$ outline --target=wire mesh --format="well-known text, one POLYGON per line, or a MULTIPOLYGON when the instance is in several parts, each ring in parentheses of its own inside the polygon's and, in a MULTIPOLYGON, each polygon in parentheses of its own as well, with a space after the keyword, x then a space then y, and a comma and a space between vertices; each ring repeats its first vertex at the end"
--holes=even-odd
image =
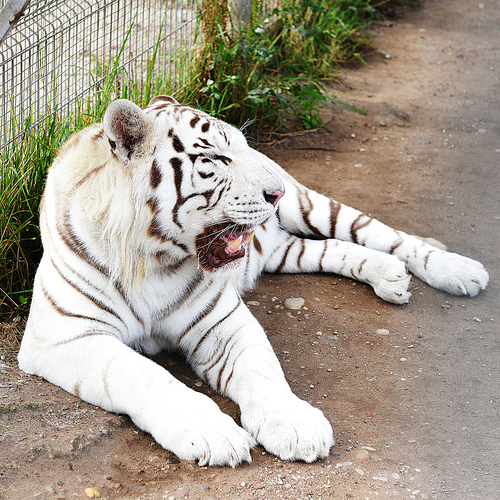
MULTIPOLYGON (((77 109, 90 108, 108 83, 110 71, 114 77, 112 84, 117 94, 126 87, 135 86, 140 95, 143 85, 156 79, 169 83, 173 94, 185 85, 194 56, 197 9, 202 8, 203 0, 32 0, 20 19, 9 32, 0 47, 0 150, 15 140, 17 135, 28 128, 40 126, 48 116, 66 117, 77 109)), ((278 6, 279 0, 256 0, 259 12, 270 12, 278 6)), ((4 7, 6 0, 0 0, 0 8, 4 7)), ((231 0, 248 3, 252 0, 231 0)))
POLYGON ((197 6, 194 1, 172 0, 32 0, 24 15, 10 32, 0 47, 0 147, 12 140, 16 131, 28 120, 31 126, 37 126, 49 115, 66 116, 77 106, 99 95, 111 67, 116 75, 115 89, 134 83, 138 88, 148 79, 159 77, 171 82, 172 92, 184 84, 186 69, 192 59, 197 6))

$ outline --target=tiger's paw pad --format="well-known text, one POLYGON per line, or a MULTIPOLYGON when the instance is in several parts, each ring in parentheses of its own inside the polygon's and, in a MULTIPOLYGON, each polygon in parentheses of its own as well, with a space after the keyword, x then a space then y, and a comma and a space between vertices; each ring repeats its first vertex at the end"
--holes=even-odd
POLYGON ((242 414, 242 422, 244 426, 268 452, 272 453, 284 460, 299 460, 310 463, 320 458, 326 457, 334 443, 332 427, 321 411, 302 401, 297 398, 288 403, 274 404, 272 409, 263 407, 261 404, 257 404, 242 414))

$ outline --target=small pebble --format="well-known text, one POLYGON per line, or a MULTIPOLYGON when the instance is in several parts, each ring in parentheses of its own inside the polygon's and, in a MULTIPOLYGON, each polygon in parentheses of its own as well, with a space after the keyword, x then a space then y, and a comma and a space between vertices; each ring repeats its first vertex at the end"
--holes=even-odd
POLYGON ((385 329, 377 329, 375 332, 375 334, 380 335, 389 335, 389 330, 385 329))
POLYGON ((85 489, 85 494, 90 498, 100 498, 100 494, 96 489, 92 488, 89 488, 85 489))
POLYGON ((284 304, 287 309, 294 310, 300 310, 306 301, 302 298, 287 298, 284 303, 284 304))
POLYGON ((352 462, 348 461, 349 462, 342 462, 336 463, 336 468, 348 467, 352 465, 352 462))
POLYGON ((356 452, 356 459, 360 460, 361 461, 365 461, 369 459, 370 458, 370 454, 369 453, 366 449, 361 449, 356 452))
POLYGON ((249 301, 245 303, 248 305, 253 306, 260 306, 260 302, 256 301, 249 301))

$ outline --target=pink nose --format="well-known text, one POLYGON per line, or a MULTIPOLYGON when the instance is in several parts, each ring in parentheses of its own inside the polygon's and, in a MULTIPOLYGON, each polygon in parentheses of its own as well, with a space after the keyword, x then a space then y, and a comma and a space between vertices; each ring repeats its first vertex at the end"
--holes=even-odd
POLYGON ((267 202, 273 204, 271 205, 276 206, 279 200, 283 197, 284 193, 285 192, 281 190, 277 190, 270 194, 264 191, 264 197, 267 202))

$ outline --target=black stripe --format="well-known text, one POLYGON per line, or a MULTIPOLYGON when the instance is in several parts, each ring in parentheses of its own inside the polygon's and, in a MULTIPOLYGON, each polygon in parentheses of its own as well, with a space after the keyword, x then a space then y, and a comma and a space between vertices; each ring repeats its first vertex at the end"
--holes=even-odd
POLYGON ((184 146, 182 142, 177 135, 174 134, 173 137, 173 146, 174 150, 178 153, 180 153, 184 152, 185 149, 184 146))
MULTIPOLYGON (((224 386, 224 389, 219 391, 223 394, 225 394, 227 390, 228 385, 232 377, 233 377, 234 371, 235 366, 239 358, 243 353, 246 349, 257 347, 254 345, 250 345, 252 346, 247 346, 242 349, 241 350, 233 361, 231 371, 229 375, 226 380, 226 382, 224 386)), ((230 353, 228 353, 228 358, 230 357, 230 353)), ((266 347, 262 346, 260 346, 264 348, 266 347)))
POLYGON ((117 331, 116 327, 104 321, 91 317, 84 315, 77 314, 72 312, 68 311, 57 304, 55 300, 53 299, 44 286, 42 282, 41 285, 42 292, 45 297, 49 303, 60 315, 77 319, 82 319, 86 320, 100 323, 117 331))
POLYGON ((197 115, 193 117, 190 122, 190 126, 193 128, 195 128, 197 123, 198 123, 201 118, 197 115))
POLYGON ((81 294, 96 305, 100 309, 113 316, 118 320, 126 327, 126 323, 122 319, 114 310, 109 307, 103 302, 92 295, 88 293, 83 290, 75 283, 67 277, 61 271, 51 258, 50 260, 54 268, 62 279, 75 290, 81 294))
MULTIPOLYGON (((316 227, 310 222, 311 209, 309 208, 306 210, 303 204, 301 196, 299 200, 302 216, 305 223, 311 232, 315 235, 321 237, 325 237, 325 235, 316 227)), ((310 199, 307 191, 301 194, 306 198, 308 203, 308 207, 312 207, 313 205, 310 199)))
POLYGON ((153 189, 157 188, 161 182, 162 178, 162 173, 157 163, 156 159, 153 159, 153 160, 150 172, 150 184, 153 189))
POLYGON ((388 253, 393 254, 397 248, 403 244, 404 240, 400 237, 400 233, 397 231, 395 231, 399 238, 399 241, 392 245, 388 253))
POLYGON ((275 272, 277 273, 281 273, 285 265, 288 254, 290 250, 294 243, 294 241, 292 241, 287 247, 280 263, 275 272))
POLYGON ((302 238, 301 241, 301 248, 297 261, 297 265, 300 270, 301 268, 301 261, 305 251, 305 242, 302 238))
POLYGON ((258 253, 262 255, 262 253, 263 253, 261 244, 258 238, 256 237, 255 236, 252 242, 254 246, 258 253))
MULTIPOLYGON (((238 344, 238 338, 231 346, 225 358, 224 362, 222 366, 219 370, 219 375, 218 373, 216 388, 219 393, 222 392, 221 381, 222 383, 222 377, 230 357, 233 350, 238 344)), ((234 364, 245 348, 239 352, 234 361, 230 375, 226 381, 225 388, 226 389, 230 379, 233 375, 234 368, 234 364)), ((241 327, 233 334, 232 338, 233 340, 236 336, 244 327, 241 327)), ((252 346, 246 346, 249 347, 254 347, 252 346)))
POLYGON ((91 136, 91 140, 93 141, 97 141, 104 137, 105 136, 104 131, 105 130, 101 129, 93 135, 91 136))
POLYGON ((330 200, 330 236, 331 238, 335 238, 336 231, 336 227, 339 213, 342 206, 339 202, 332 200, 330 200))
MULTIPOLYGON (((234 341, 238 333, 247 326, 243 325, 235 331, 226 341, 221 351, 220 347, 222 346, 218 346, 219 352, 220 352, 216 359, 212 362, 210 366, 206 368, 203 372, 203 376, 206 381, 208 378, 207 373, 215 367, 219 362, 223 358, 227 348, 231 341, 234 341)), ((221 372, 219 370, 219 378, 221 372)), ((235 340, 235 345, 238 339, 235 340)), ((224 365, 227 361, 227 357, 224 365)))
POLYGON ((427 270, 428 263, 430 255, 436 251, 434 250, 430 250, 427 254, 424 260, 424 269, 427 270))
MULTIPOLYGON (((179 300, 175 302, 170 304, 166 307, 158 312, 157 317, 158 320, 164 319, 169 313, 180 308, 187 301, 191 299, 195 293, 199 290, 198 285, 203 281, 204 277, 204 273, 200 270, 192 280, 185 288, 185 291, 182 295, 179 300)), ((202 293, 213 284, 210 278, 206 283, 204 288, 199 292, 202 293)))
POLYGON ((324 258, 327 250, 328 244, 328 240, 325 240, 324 243, 324 248, 321 256, 319 260, 319 272, 324 272, 323 261, 324 258))
POLYGON ((367 261, 367 259, 364 259, 359 266, 358 271, 358 276, 360 276, 364 265, 367 261))
POLYGON ((362 213, 353 221, 352 225, 351 223, 351 228, 350 232, 351 236, 353 242, 359 244, 357 232, 361 229, 371 223, 373 219, 369 217, 362 213), (366 221, 362 222, 361 221, 363 217, 366 217, 366 221))
MULTIPOLYGON (((111 281, 109 269, 101 263, 86 250, 86 246, 76 235, 69 220, 69 209, 66 207, 62 220, 58 220, 56 224, 56 229, 62 241, 75 255, 102 274, 107 280, 111 281)), ((122 286, 119 282, 114 281, 113 285, 115 289, 120 295, 131 311, 139 323, 144 327, 144 321, 140 318, 130 302, 127 298, 122 286)))
POLYGON ((228 313, 222 318, 218 321, 202 336, 193 350, 189 358, 193 358, 196 353, 206 339, 210 336, 214 329, 221 325, 226 319, 227 319, 237 310, 241 303, 241 299, 239 298, 237 305, 228 313))
POLYGON ((197 139, 203 143, 204 144, 195 143, 194 142, 193 147, 198 148, 207 149, 211 148, 215 148, 215 146, 205 139, 203 138, 199 138, 197 139))
POLYGON ((221 289, 207 306, 201 310, 191 322, 189 326, 179 337, 175 344, 179 346, 182 340, 190 330, 204 318, 208 316, 215 308, 218 302, 224 291, 224 289, 221 289))

